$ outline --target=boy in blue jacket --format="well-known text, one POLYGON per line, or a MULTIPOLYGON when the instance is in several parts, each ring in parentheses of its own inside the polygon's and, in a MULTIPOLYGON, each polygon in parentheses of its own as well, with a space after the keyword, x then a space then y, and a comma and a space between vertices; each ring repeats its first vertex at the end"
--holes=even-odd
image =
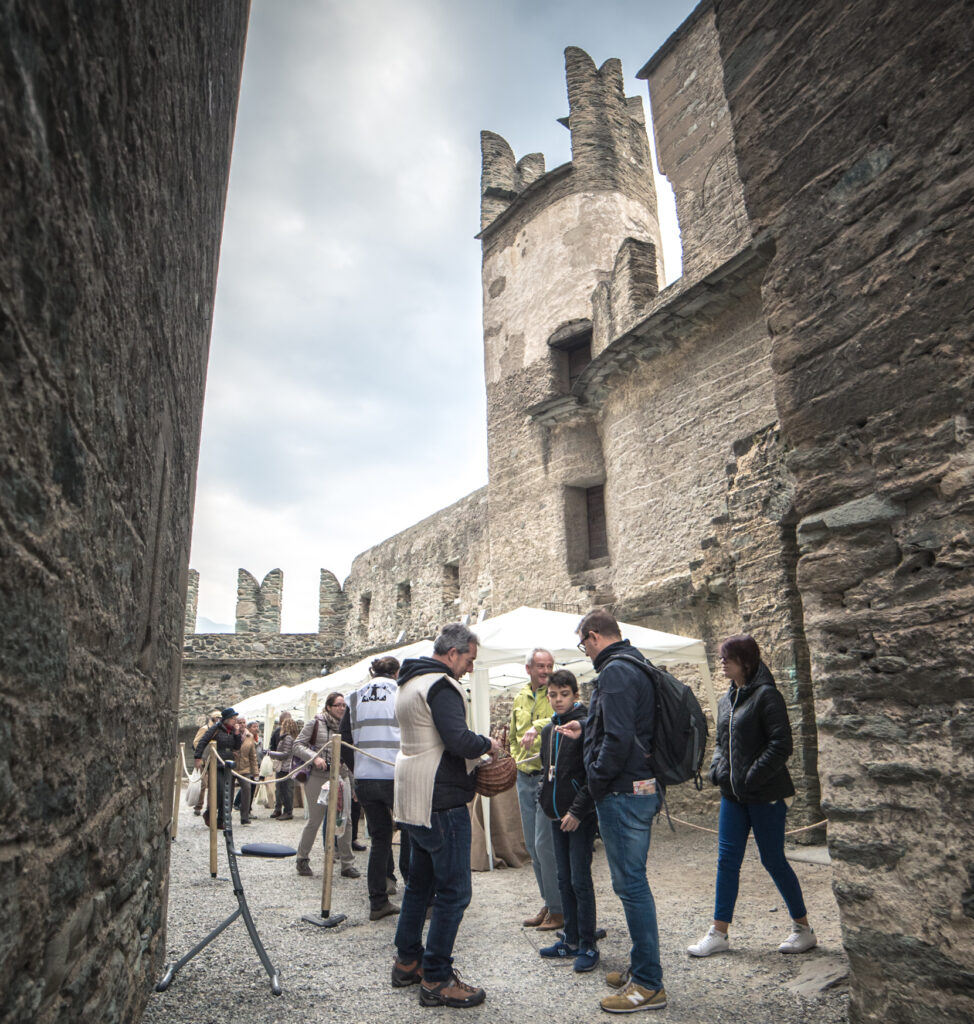
POLYGON ((594 803, 588 791, 583 754, 584 733, 576 739, 556 731, 556 727, 577 720, 584 730, 587 707, 578 701, 578 685, 575 676, 567 670, 559 670, 551 675, 548 682, 548 699, 554 713, 550 724, 541 733, 542 784, 539 799, 540 806, 551 822, 559 888, 564 911, 564 939, 540 950, 541 957, 564 962, 573 961, 575 972, 594 970, 600 958, 595 944, 596 912, 591 867, 597 820, 594 803))

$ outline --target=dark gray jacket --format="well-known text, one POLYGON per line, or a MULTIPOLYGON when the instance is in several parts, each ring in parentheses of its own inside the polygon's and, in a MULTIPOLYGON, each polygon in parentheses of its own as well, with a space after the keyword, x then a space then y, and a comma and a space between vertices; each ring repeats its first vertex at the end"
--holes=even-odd
POLYGON ((645 662, 644 656, 625 639, 604 648, 595 659, 594 666, 600 672, 593 686, 588 716, 584 728, 584 756, 589 792, 596 802, 610 792, 632 793, 634 780, 654 777, 649 761, 652 754, 655 722, 655 689, 646 672, 618 656, 623 654, 645 662))
POLYGON ((712 782, 720 787, 723 796, 740 803, 770 803, 794 795, 795 789, 786 765, 793 749, 792 733, 784 700, 769 669, 762 661, 751 678, 740 690, 733 683, 719 702, 716 743, 709 774, 712 782))

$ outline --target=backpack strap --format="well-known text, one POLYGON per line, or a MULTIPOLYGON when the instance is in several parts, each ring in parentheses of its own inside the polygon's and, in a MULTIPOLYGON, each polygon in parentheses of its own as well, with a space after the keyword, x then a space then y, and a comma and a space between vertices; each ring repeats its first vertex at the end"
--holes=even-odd
MULTIPOLYGON (((647 659, 639 659, 627 654, 619 654, 609 659, 608 664, 614 661, 624 661, 642 669, 649 679, 653 687, 654 704, 657 716, 660 712, 658 687, 653 673, 656 667, 647 659)), ((665 795, 665 789, 657 779, 657 792, 660 797, 660 806, 655 817, 659 818, 661 813, 665 811, 668 824, 672 832, 676 831, 671 820, 665 795)), ((653 767, 651 757, 635 734, 633 738, 636 745, 644 754, 651 767, 653 767)))

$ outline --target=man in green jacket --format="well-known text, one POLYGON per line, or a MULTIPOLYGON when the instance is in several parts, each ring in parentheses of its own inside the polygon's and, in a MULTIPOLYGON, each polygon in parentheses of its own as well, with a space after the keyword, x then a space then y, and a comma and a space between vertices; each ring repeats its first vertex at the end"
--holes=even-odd
POLYGON ((554 930, 564 927, 564 923, 550 823, 538 803, 541 779, 540 732, 551 720, 552 710, 547 697, 547 683, 554 667, 552 653, 540 648, 532 652, 525 666, 529 681, 514 699, 509 730, 509 745, 512 756, 519 762, 517 777, 517 793, 525 844, 532 861, 543 904, 537 915, 524 921, 524 927, 536 927, 543 930, 554 930))

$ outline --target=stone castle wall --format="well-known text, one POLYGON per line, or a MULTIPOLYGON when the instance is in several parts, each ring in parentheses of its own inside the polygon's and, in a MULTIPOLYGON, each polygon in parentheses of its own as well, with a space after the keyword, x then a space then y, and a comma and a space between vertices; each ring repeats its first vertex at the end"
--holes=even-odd
POLYGON ((486 488, 481 488, 445 509, 359 555, 354 561, 344 588, 348 611, 344 650, 369 650, 398 642, 403 643, 434 636, 445 623, 466 617, 473 623, 483 614, 492 615, 486 509, 486 488))
POLYGON ((774 248, 761 294, 772 338, 774 385, 797 522, 797 593, 803 607, 819 722, 821 779, 844 943, 852 967, 850 1019, 857 1022, 967 1022, 974 1018, 974 728, 972 621, 974 614, 974 351, 970 338, 970 248, 974 178, 970 4, 953 0, 932 6, 857 1, 822 5, 717 3, 717 27, 738 160, 749 217, 774 248))
POLYGON ((5 170, 0 195, 0 560, 0 814, 0 1021, 9 1024, 91 1021, 126 1024, 139 1019, 164 957, 176 720, 192 510, 210 321, 248 9, 246 2, 202 5, 169 1, 43 4, 11 0, 0 15, 0 131, 5 170))

